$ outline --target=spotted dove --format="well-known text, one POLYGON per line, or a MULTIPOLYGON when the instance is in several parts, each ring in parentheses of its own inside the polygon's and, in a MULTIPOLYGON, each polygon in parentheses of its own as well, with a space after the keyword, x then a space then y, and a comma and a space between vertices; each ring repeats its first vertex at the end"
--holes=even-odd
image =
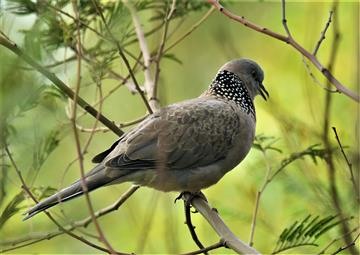
MULTIPOLYGON (((99 164, 86 174, 85 181, 88 192, 103 186, 125 182, 130 182, 164 191, 185 191, 196 192, 215 184, 229 171, 239 164, 248 153, 252 145, 255 132, 256 116, 253 101, 255 96, 259 94, 266 100, 269 94, 262 84, 264 76, 262 69, 254 61, 246 59, 237 59, 229 62, 222 66, 206 91, 197 98, 188 100, 170 105, 150 115, 133 129, 126 133, 107 150, 96 156, 92 161, 99 164)), ((83 194, 81 181, 79 180, 68 187, 49 197, 37 204, 26 212, 26 219, 63 201, 68 200, 83 194)))

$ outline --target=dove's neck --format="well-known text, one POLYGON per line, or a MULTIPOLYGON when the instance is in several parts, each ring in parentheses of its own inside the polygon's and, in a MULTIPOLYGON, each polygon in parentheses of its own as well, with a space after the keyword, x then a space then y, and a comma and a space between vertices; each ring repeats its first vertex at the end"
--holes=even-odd
POLYGON ((231 101, 235 103, 245 112, 254 116, 255 118, 255 110, 253 102, 247 89, 244 83, 238 76, 233 73, 226 70, 221 70, 216 76, 212 82, 209 89, 208 88, 207 94, 210 94, 231 101))

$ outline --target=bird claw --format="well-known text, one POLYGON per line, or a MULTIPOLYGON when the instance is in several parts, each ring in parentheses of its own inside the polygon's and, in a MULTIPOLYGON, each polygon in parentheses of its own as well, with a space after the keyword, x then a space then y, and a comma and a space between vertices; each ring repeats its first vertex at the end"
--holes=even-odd
POLYGON ((200 191, 195 192, 183 191, 185 192, 181 192, 178 197, 175 198, 174 203, 176 203, 176 202, 184 197, 184 195, 188 195, 189 197, 186 199, 184 199, 186 206, 190 206, 193 199, 197 197, 198 197, 206 201, 207 203, 207 200, 204 194, 200 191))

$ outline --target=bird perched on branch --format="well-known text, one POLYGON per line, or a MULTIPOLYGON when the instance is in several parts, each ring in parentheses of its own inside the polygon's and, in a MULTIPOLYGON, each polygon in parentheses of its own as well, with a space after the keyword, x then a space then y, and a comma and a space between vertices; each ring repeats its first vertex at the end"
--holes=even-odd
MULTIPOLYGON (((196 192, 215 184, 229 171, 241 162, 249 151, 252 145, 255 132, 256 116, 253 102, 255 95, 260 95, 266 100, 269 95, 262 83, 264 76, 262 69, 254 61, 246 59, 237 59, 229 62, 222 66, 207 90, 200 97, 170 105, 150 115, 134 128, 125 134, 107 150, 94 157, 93 162, 99 164, 86 174, 84 181, 89 192, 100 187, 125 182, 130 182, 164 191, 183 191, 196 192)), ((80 179, 68 187, 49 197, 37 204, 26 212, 25 220, 59 203, 84 194, 80 179)))

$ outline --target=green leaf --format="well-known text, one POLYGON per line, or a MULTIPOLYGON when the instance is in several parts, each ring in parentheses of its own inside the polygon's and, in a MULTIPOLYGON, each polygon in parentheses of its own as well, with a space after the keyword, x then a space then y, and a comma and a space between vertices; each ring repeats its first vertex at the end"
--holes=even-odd
POLYGON ((60 140, 59 138, 60 130, 58 129, 53 129, 48 135, 41 139, 40 140, 39 142, 35 147, 33 151, 33 161, 32 166, 33 170, 38 171, 42 165, 43 165, 46 160, 59 144, 60 140))
POLYGON ((177 63, 181 65, 183 64, 183 62, 173 54, 169 53, 166 54, 165 55, 164 53, 163 58, 166 58, 172 60, 177 63))
MULTIPOLYGON (((307 215, 302 221, 297 220, 291 224, 291 226, 284 229, 279 236, 277 244, 272 253, 273 254, 279 253, 296 247, 305 246, 318 246, 316 240, 325 233, 339 224, 341 221, 334 222, 334 219, 338 216, 334 215, 331 215, 320 219, 320 216, 311 217, 311 215, 307 215)), ((349 218, 345 220, 352 219, 349 218)))
POLYGON ((282 150, 278 148, 273 146, 279 139, 272 136, 266 136, 262 134, 260 134, 256 136, 253 144, 253 148, 257 149, 263 152, 265 152, 269 150, 275 151, 281 153, 282 153, 282 150))
POLYGON ((37 11, 37 4, 34 2, 30 0, 8 0, 7 3, 9 7, 6 9, 8 10, 15 14, 20 15, 27 15, 38 12, 37 11))
POLYGON ((28 111, 36 107, 38 104, 41 93, 45 90, 46 86, 44 85, 41 86, 29 92, 23 100, 19 101, 18 108, 19 106, 19 111, 23 113, 24 112, 28 111))
POLYGON ((16 194, 13 198, 5 207, 0 217, 0 230, 6 222, 13 216, 18 212, 20 211, 22 207, 19 206, 21 202, 25 200, 25 197, 22 191, 20 193, 16 194))
POLYGON ((35 196, 38 201, 39 201, 56 193, 58 190, 52 187, 48 186, 41 186, 39 187, 35 187, 31 189, 31 190, 35 196))

